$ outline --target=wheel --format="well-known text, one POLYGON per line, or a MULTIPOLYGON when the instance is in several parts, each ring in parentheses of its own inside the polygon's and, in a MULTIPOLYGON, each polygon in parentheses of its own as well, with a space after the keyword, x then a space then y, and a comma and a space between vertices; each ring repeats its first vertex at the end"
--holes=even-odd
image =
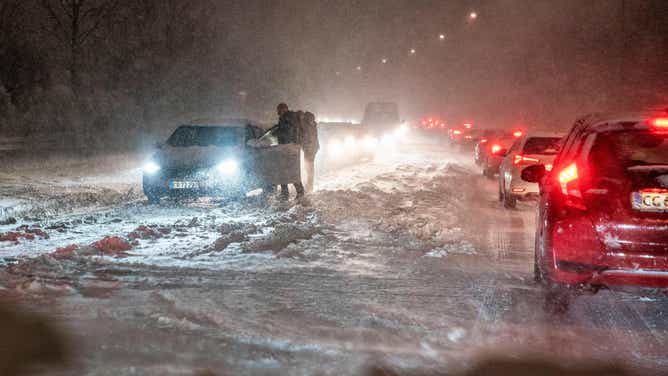
POLYGON ((558 284, 550 284, 545 287, 544 296, 544 309, 547 314, 559 315, 567 313, 575 296, 575 292, 567 286, 558 284))
POLYGON ((542 283, 544 280, 543 274, 538 265, 537 256, 535 251, 534 253, 534 265, 533 269, 534 277, 534 281, 537 283, 542 283))
POLYGON ((503 203, 504 207, 508 209, 512 209, 516 207, 517 203, 517 198, 514 196, 510 194, 505 193, 503 196, 503 203))
POLYGON ((486 167, 483 168, 483 175, 489 179, 493 179, 495 174, 494 173, 490 168, 486 166, 486 167))
POLYGON ((500 178, 498 182, 498 198, 499 202, 503 202, 504 198, 504 188, 503 175, 500 175, 500 178))
POLYGON ((159 204, 160 202, 160 196, 157 191, 153 188, 149 186, 144 186, 144 192, 150 204, 159 204))

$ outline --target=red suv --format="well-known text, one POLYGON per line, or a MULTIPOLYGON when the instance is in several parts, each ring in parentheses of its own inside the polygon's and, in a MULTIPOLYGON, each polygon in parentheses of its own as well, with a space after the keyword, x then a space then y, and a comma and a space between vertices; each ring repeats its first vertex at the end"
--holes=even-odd
POLYGON ((592 115, 578 120, 566 138, 563 148, 557 156, 549 173, 542 165, 529 166, 522 171, 523 180, 540 183, 541 191, 535 245, 535 279, 548 286, 547 301, 548 307, 566 309, 573 292, 585 290, 597 291, 601 287, 632 286, 668 289, 668 113, 642 113, 613 116, 592 115))

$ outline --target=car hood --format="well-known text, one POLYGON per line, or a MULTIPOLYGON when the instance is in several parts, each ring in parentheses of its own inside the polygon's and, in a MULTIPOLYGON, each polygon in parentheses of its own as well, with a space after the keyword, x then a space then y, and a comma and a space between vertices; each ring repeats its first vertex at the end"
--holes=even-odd
POLYGON ((209 167, 215 165, 225 159, 232 157, 239 157, 244 149, 238 146, 223 147, 211 146, 202 147, 198 146, 182 147, 174 147, 166 145, 155 153, 154 160, 164 168, 192 168, 209 167))

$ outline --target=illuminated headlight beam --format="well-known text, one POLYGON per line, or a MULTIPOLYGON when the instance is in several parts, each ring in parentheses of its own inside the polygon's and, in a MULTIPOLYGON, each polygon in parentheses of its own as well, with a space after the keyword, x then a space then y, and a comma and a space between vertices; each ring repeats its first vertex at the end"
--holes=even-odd
POLYGON ((150 162, 145 163, 142 169, 144 172, 150 175, 154 174, 160 170, 161 168, 158 164, 152 161, 148 161, 150 162))
POLYGON ((239 168, 238 162, 237 161, 232 159, 228 159, 228 160, 223 161, 216 165, 216 171, 224 175, 232 175, 237 173, 239 168))

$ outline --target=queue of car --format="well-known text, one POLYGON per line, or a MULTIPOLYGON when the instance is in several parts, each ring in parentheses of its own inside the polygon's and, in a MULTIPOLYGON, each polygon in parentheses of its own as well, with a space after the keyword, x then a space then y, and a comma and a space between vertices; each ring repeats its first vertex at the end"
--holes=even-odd
POLYGON ((474 160, 486 177, 498 179, 499 199, 505 208, 513 209, 520 200, 537 200, 537 223, 534 252, 534 279, 546 287, 545 304, 553 311, 565 311, 574 297, 603 288, 640 289, 650 288, 668 292, 668 110, 610 115, 591 115, 578 119, 568 133, 535 130, 523 131, 488 130, 481 132, 474 151, 474 160))

